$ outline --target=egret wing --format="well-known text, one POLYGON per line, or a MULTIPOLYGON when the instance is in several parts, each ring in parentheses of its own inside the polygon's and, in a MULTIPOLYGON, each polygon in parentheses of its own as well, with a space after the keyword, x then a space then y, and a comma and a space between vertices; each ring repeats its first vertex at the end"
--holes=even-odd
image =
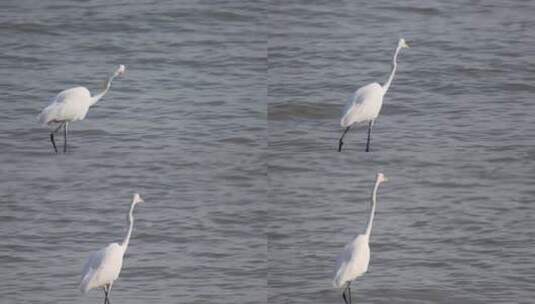
POLYGON ((62 91, 54 97, 52 103, 47 106, 39 115, 38 118, 41 124, 47 124, 51 122, 56 122, 65 120, 70 121, 79 120, 84 118, 89 107, 90 93, 85 87, 75 87, 62 91))
POLYGON ((356 90, 348 100, 345 106, 342 114, 341 125, 343 127, 349 126, 356 122, 360 122, 375 119, 382 104, 382 98, 384 90, 382 88, 378 83, 371 83, 356 90))
POLYGON ((116 280, 121 270, 124 252, 123 247, 116 243, 112 243, 106 247, 92 254, 88 259, 84 268, 80 285, 81 292, 86 292, 93 288, 109 284, 116 280))
POLYGON ((82 275, 80 282, 80 290, 85 293, 91 288, 89 286, 92 279, 95 275, 96 271, 102 263, 107 247, 94 252, 88 257, 86 262, 83 268, 82 275))
POLYGON ((346 273, 349 267, 349 264, 351 260, 351 254, 353 251, 352 247, 354 242, 350 242, 344 247, 343 251, 339 254, 337 258, 336 273, 333 282, 333 286, 336 288, 340 288, 344 287, 345 281, 346 273))
POLYGON ((333 283, 334 286, 338 288, 342 288, 346 282, 353 280, 367 271, 369 259, 369 251, 366 238, 364 235, 358 235, 355 239, 348 243, 340 254, 337 259, 337 271, 333 283))

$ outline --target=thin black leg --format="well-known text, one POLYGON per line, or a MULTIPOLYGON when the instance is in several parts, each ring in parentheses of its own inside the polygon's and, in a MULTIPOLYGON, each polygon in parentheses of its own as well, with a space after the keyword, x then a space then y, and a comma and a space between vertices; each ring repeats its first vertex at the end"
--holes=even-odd
POLYGON ((351 291, 350 286, 351 282, 349 282, 348 285, 347 289, 348 287, 349 302, 349 304, 353 303, 352 302, 351 291))
POLYGON ((65 122, 64 127, 64 153, 68 152, 67 151, 67 139, 68 135, 67 137, 68 122, 65 122))
POLYGON ((346 297, 345 293, 347 289, 348 288, 344 289, 343 294, 342 292, 342 296, 344 300, 345 304, 349 304, 349 303, 346 297))
POLYGON ((111 304, 110 300, 111 294, 112 284, 109 284, 108 287, 108 304, 111 304))
POLYGON ((107 288, 105 285, 103 289, 105 294, 104 304, 108 304, 108 293, 107 288))
POLYGON ((341 137, 339 140, 339 145, 338 152, 341 152, 342 147, 343 143, 343 139, 346 134, 349 130, 351 126, 350 126, 346 128, 341 137))
POLYGON ((54 139, 54 133, 51 133, 50 135, 50 139, 51 141, 56 154, 58 153, 56 145, 54 139))
POLYGON ((372 127, 373 125, 373 121, 370 121, 369 123, 368 134, 366 148, 366 152, 369 152, 370 143, 372 127))
POLYGON ((64 123, 61 123, 56 129, 52 131, 50 135, 50 139, 52 143, 54 149, 57 154, 58 152, 55 142, 54 138, 54 134, 58 132, 58 130, 62 127, 64 123))

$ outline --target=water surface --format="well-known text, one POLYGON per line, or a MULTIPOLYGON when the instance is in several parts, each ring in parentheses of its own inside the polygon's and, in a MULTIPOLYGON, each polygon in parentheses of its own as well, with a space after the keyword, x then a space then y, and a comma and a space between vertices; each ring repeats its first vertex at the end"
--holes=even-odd
POLYGON ((354 303, 529 303, 533 297, 534 269, 533 265, 534 218, 533 191, 535 147, 533 143, 535 106, 532 97, 535 92, 534 21, 535 6, 532 2, 464 1, 372 1, 275 1, 271 1, 269 12, 269 86, 268 91, 269 151, 268 298, 270 303, 343 303, 340 293, 330 287, 337 255, 353 236, 364 231, 369 211, 369 198, 376 172, 381 171, 391 179, 379 189, 376 219, 371 238, 372 256, 368 273, 352 285, 354 303), (372 153, 365 153, 366 127, 355 129, 346 136, 343 154, 336 152, 338 139, 342 131, 338 124, 341 110, 347 98, 358 87, 374 81, 385 82, 390 71, 390 63, 397 40, 403 36, 412 48, 401 50, 398 72, 384 101, 383 109, 372 134, 372 153))
POLYGON ((265 272, 266 248, 264 226, 267 181, 265 177, 266 118, 266 41, 264 4, 258 2, 210 1, 82 1, 23 1, 3 1, 0 5, 0 34, 3 44, 0 60, 0 86, 3 96, 0 117, 0 203, 0 262, 2 266, 0 297, 1 303, 102 303, 103 293, 99 289, 81 297, 77 288, 81 269, 89 253, 113 242, 122 240, 126 231, 125 217, 133 192, 140 192, 146 202, 135 209, 135 227, 122 272, 112 291, 111 303, 256 303, 265 297, 265 272), (87 86, 92 92, 98 91, 106 77, 119 63, 128 66, 125 78, 115 80, 110 91, 88 114, 85 120, 71 125, 70 153, 54 156, 47 129, 38 125, 36 116, 59 91, 77 85, 87 86))

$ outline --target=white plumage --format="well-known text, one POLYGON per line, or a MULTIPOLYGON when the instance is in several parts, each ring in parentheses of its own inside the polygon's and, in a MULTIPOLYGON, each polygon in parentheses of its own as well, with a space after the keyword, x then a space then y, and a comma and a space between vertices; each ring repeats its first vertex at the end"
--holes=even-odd
POLYGON ((388 90, 394 77, 397 66, 397 57, 401 48, 409 48, 404 39, 400 39, 392 60, 392 71, 386 83, 382 86, 378 83, 372 83, 362 87, 355 91, 353 95, 348 100, 343 110, 340 122, 341 127, 345 129, 339 141, 339 146, 338 151, 341 151, 344 137, 354 123, 369 122, 367 143, 366 148, 367 153, 369 150, 371 131, 375 120, 378 116, 382 107, 384 96, 388 90))
POLYGON ((80 289, 84 294, 91 289, 96 288, 103 287, 114 282, 118 277, 122 268, 123 258, 125 251, 124 247, 117 243, 113 243, 91 254, 87 260, 83 270, 83 275, 80 284, 80 289))
POLYGON ((70 122, 81 120, 85 118, 90 107, 97 103, 108 91, 114 78, 125 73, 125 65, 120 65, 112 75, 108 79, 102 92, 92 97, 87 87, 76 87, 65 90, 59 93, 46 108, 42 110, 38 117, 39 122, 44 125, 60 124, 50 135, 54 150, 58 153, 54 139, 54 134, 63 127, 64 129, 64 153, 67 149, 67 129, 70 122))
POLYGON ((109 302, 109 294, 114 281, 118 278, 122 268, 123 258, 129 242, 133 228, 134 219, 133 218, 133 211, 136 204, 144 202, 138 193, 135 193, 127 217, 129 227, 126 235, 122 243, 112 243, 105 247, 91 254, 88 258, 84 266, 81 277, 79 287, 81 292, 85 293, 94 288, 103 288, 105 293, 105 303, 109 302))
POLYGON ((373 120, 378 116, 383 102, 384 91, 380 84, 376 83, 372 83, 358 89, 349 99, 345 106, 340 124, 343 128, 348 127, 355 123, 358 123, 373 120))
POLYGON ((388 179, 381 173, 378 173, 374 187, 372 192, 371 207, 370 215, 365 233, 357 235, 354 239, 347 243, 342 252, 338 255, 335 274, 333 281, 333 286, 336 288, 343 289, 342 295, 346 304, 351 304, 351 293, 350 286, 351 282, 362 275, 367 272, 370 259, 370 254, 369 241, 375 213, 376 203, 376 196, 379 185, 388 179), (347 291, 348 297, 346 297, 346 292, 347 291))
POLYGON ((354 280, 358 277, 367 272, 370 258, 369 237, 361 233, 345 246, 341 254, 337 258, 337 265, 336 267, 337 271, 332 285, 336 288, 342 288, 349 282, 354 280))
POLYGON ((74 88, 68 89, 61 92, 57 95, 49 106, 42 110, 38 117, 41 124, 46 125, 53 123, 59 123, 63 121, 68 121, 70 122, 84 119, 90 106, 93 104, 92 102, 90 93, 88 89, 84 87, 76 87, 74 88))

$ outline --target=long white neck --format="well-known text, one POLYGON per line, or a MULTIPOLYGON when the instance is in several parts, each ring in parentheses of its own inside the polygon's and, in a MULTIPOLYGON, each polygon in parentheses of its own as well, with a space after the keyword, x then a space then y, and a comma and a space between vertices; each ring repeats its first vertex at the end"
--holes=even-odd
POLYGON ((384 93, 386 94, 386 93, 390 86, 395 74, 397 67, 397 57, 399 52, 401 48, 402 47, 398 46, 395 51, 392 62, 392 70, 390 75, 388 79, 384 85, 383 86, 384 93))
POLYGON ((122 246, 124 251, 127 249, 131 235, 133 228, 134 221, 133 214, 135 203, 133 202, 129 210, 127 217, 127 221, 129 225, 129 227, 126 235, 121 245, 122 246))
POLYGON ((98 94, 91 97, 91 101, 90 106, 91 106, 97 103, 109 90, 111 86, 113 79, 118 75, 114 74, 111 76, 110 76, 106 82, 104 89, 98 94))
POLYGON ((372 194, 372 198, 371 199, 372 203, 370 215, 367 227, 365 234, 368 238, 370 235, 371 231, 375 213, 376 203, 376 196, 379 185, 380 184, 378 180, 375 184, 372 194))

